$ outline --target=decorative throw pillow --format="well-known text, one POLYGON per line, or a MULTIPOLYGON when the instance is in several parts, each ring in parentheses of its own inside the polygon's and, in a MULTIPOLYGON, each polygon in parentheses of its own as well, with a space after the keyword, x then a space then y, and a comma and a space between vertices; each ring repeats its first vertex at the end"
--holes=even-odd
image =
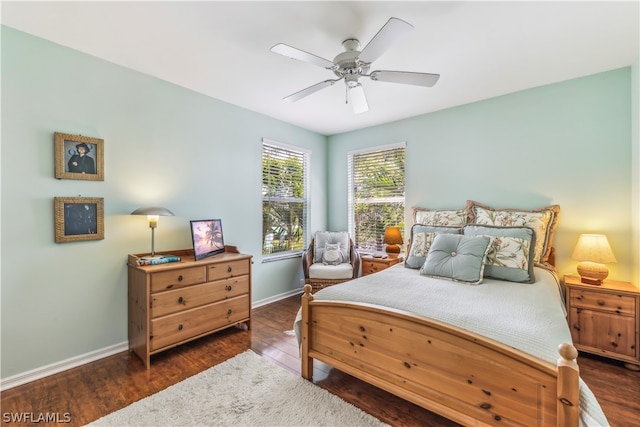
POLYGON ((314 236, 314 263, 319 263, 323 262, 323 254, 327 243, 340 243, 340 251, 342 255, 343 262, 350 262, 350 240, 349 233, 347 232, 317 231, 314 236))
POLYGON ((528 210, 505 208, 496 209, 468 199, 467 204, 467 213, 469 217, 469 223, 485 225, 506 226, 513 226, 528 227, 533 229, 536 235, 536 243, 534 247, 534 262, 547 263, 552 250, 553 235, 557 225, 560 209, 560 205, 552 205, 544 207, 538 209, 528 210))
POLYGON ((342 263, 342 255, 340 251, 340 243, 330 244, 332 243, 327 243, 324 250, 322 260, 323 264, 328 265, 337 265, 342 263))
POLYGON ((467 236, 451 234, 437 234, 434 239, 424 264, 419 273, 430 277, 441 278, 469 284, 482 284, 484 266, 488 252, 491 247, 491 238, 484 236, 467 236))
POLYGON ((440 233, 457 234, 462 234, 462 228, 456 227, 433 226, 420 224, 413 224, 411 231, 411 236, 410 247, 404 264, 405 267, 417 269, 423 265, 433 241, 435 235, 440 233))
POLYGON ((494 237, 485 265, 484 276, 507 281, 526 283, 531 283, 535 281, 533 260, 536 235, 532 228, 524 227, 504 227, 473 225, 467 225, 464 229, 464 235, 474 236, 481 235, 494 237))
POLYGON ((435 210, 417 207, 413 207, 412 210, 413 223, 417 224, 458 227, 464 226, 467 222, 467 213, 466 209, 451 209, 435 210))

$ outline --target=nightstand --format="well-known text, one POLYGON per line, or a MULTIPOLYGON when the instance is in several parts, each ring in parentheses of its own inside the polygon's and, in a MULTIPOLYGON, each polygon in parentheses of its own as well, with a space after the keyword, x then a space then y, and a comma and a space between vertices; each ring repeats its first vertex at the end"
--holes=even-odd
POLYGON ((566 294, 567 319, 575 347, 579 350, 607 357, 625 362, 626 367, 633 370, 640 370, 640 290, 627 282, 606 280, 599 286, 581 283, 579 276, 565 275, 564 279, 566 294))
POLYGON ((362 262, 362 276, 364 276, 378 272, 397 264, 403 261, 403 258, 397 257, 379 258, 375 258, 371 256, 364 256, 361 258, 362 262))

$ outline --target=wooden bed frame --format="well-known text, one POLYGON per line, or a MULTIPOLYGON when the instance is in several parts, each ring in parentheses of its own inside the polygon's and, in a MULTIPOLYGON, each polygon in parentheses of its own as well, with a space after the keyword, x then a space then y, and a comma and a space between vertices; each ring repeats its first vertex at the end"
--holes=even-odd
POLYGON ((311 285, 305 285, 302 300, 302 377, 312 381, 314 358, 362 380, 463 425, 578 426, 579 402, 577 351, 571 344, 560 344, 558 365, 546 362, 508 346, 457 327, 402 311, 366 304, 314 300, 311 285))

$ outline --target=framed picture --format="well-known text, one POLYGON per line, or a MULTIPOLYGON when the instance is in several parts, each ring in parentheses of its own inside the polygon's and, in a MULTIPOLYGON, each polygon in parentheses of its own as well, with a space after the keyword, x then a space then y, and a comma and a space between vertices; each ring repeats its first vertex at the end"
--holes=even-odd
POLYGON ((104 153, 103 139, 93 138, 85 136, 54 132, 55 156, 55 177, 59 179, 68 179, 85 180, 104 181, 103 161, 104 153))
POLYGON ((54 197, 55 227, 55 242, 59 243, 89 240, 100 240, 104 239, 104 207, 103 198, 79 197, 54 197))

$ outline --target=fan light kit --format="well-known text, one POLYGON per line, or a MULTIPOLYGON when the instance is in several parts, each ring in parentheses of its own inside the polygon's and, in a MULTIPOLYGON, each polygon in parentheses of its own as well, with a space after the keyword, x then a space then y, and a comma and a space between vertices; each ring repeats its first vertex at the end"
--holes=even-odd
POLYGON ((310 63, 332 71, 339 78, 326 80, 285 97, 284 99, 293 102, 297 101, 320 90, 330 86, 341 80, 345 81, 347 96, 347 103, 351 102, 353 109, 356 114, 368 111, 368 106, 363 86, 357 81, 361 77, 368 77, 372 80, 421 86, 432 87, 439 80, 440 74, 434 74, 413 72, 377 70, 369 73, 370 65, 383 54, 402 37, 413 29, 412 25, 400 19, 391 17, 387 22, 364 48, 360 50, 360 42, 356 39, 351 38, 343 41, 342 45, 345 51, 339 54, 331 61, 285 44, 279 43, 272 47, 269 51, 294 59, 310 63))

